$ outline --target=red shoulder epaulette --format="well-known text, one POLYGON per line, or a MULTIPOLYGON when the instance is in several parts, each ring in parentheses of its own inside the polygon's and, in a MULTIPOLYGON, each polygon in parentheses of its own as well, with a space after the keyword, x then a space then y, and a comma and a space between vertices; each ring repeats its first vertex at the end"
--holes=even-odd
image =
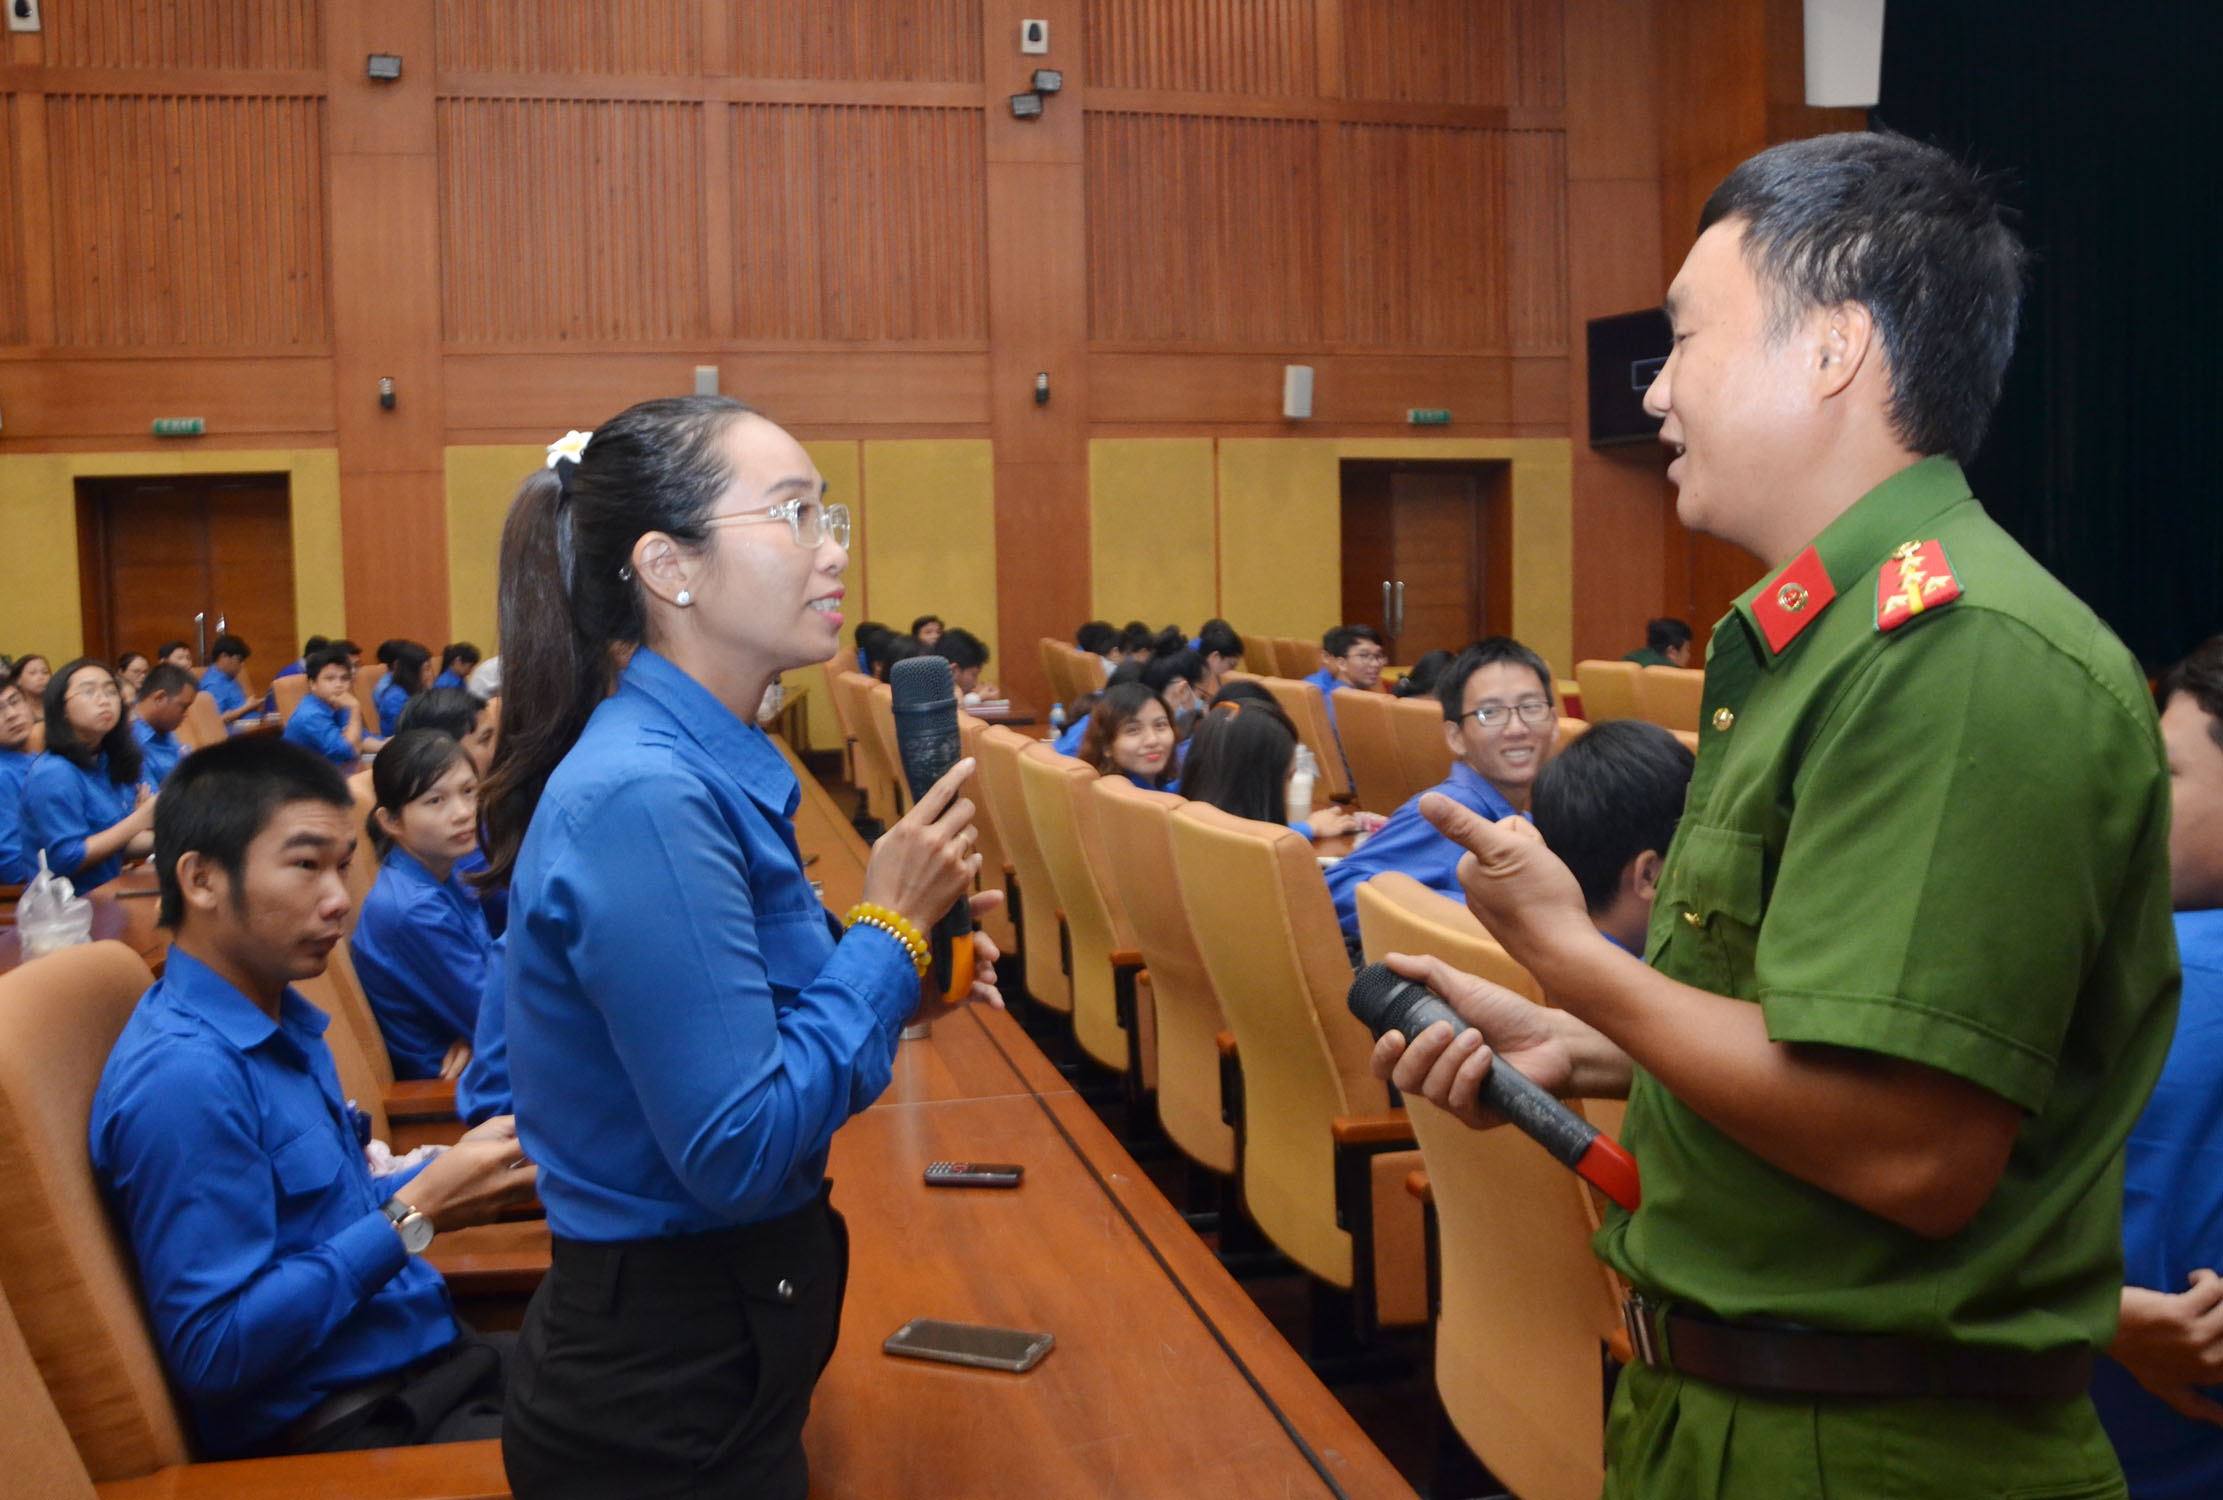
POLYGON ((1770 651, 1778 655, 1835 599, 1833 584, 1815 549, 1810 546, 1798 555, 1761 589, 1752 602, 1752 612, 1767 641, 1770 651))
POLYGON ((1958 598, 1962 591, 1940 541, 1905 542, 1884 564, 1879 577, 1875 628, 1880 632, 1890 632, 1926 610, 1942 606, 1958 598))

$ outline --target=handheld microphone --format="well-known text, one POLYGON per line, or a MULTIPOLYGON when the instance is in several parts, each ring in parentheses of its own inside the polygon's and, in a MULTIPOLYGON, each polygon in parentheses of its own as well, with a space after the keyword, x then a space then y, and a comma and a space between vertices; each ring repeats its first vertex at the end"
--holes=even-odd
MULTIPOLYGON (((1477 1103, 1500 1114, 1619 1205, 1633 1212, 1641 1203, 1637 1163, 1629 1153, 1503 1059, 1497 1057, 1480 1084, 1477 1103)), ((1410 1041, 1437 1022, 1448 1022, 1455 1034, 1471 1029, 1441 998, 1423 985, 1400 977, 1381 963, 1360 968, 1348 993, 1349 1009, 1377 1038, 1394 1029, 1410 1041)))
MULTIPOLYGON (((958 724, 958 698, 949 661, 939 656, 921 656, 893 663, 888 673, 898 752, 914 804, 963 757, 962 739, 958 724)), ((954 1003, 970 990, 974 972, 972 924, 968 899, 962 896, 948 914, 935 923, 928 936, 932 955, 931 978, 948 1002, 954 1003)))

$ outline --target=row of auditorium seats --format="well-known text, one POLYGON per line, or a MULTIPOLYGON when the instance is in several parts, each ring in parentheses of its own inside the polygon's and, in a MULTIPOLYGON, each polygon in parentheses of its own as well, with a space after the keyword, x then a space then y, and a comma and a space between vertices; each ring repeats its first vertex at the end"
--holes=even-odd
POLYGON ((1590 659, 1577 662, 1575 671, 1585 721, 1600 722, 1617 719, 1642 719, 1687 736, 1694 736, 1699 727, 1704 679, 1703 670, 1590 659))

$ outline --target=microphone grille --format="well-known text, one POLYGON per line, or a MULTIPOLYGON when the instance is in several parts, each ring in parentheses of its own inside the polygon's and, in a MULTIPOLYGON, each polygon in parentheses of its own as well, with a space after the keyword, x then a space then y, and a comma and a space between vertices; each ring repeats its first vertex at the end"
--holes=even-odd
POLYGON ((956 695, 954 680, 949 661, 937 655, 925 655, 895 662, 890 668, 888 677, 893 707, 900 709, 933 705, 954 700, 956 695))
POLYGON ((1351 1013, 1378 1033, 1385 1028, 1382 1023, 1392 997, 1406 982, 1383 963, 1371 963, 1358 970, 1348 992, 1347 1003, 1351 1013))

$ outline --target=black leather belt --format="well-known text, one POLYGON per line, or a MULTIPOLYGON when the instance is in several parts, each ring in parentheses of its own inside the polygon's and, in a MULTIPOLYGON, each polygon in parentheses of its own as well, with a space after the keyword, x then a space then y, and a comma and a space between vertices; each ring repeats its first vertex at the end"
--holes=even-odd
POLYGON ((1624 1301, 1623 1317, 1635 1355, 1641 1363, 1726 1386, 1773 1394, 1851 1398, 1951 1397, 1993 1400, 2058 1399, 2082 1394, 2089 1388, 2095 1359, 2088 1346, 2035 1352, 1952 1344, 1894 1335, 1844 1333, 1790 1326, 1732 1323, 1685 1304, 1666 1303, 1638 1293, 1624 1301))
POLYGON ((401 1372, 343 1389, 327 1397, 282 1429, 277 1440, 280 1451, 298 1451, 308 1446, 315 1438, 338 1427, 357 1415, 399 1393, 407 1384, 401 1372))

